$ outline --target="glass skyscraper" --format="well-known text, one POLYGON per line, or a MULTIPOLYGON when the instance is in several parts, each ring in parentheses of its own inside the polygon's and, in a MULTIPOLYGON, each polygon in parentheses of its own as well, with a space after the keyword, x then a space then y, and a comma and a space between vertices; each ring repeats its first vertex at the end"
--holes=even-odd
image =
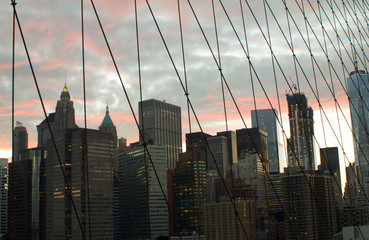
POLYGON ((259 128, 267 132, 268 145, 269 167, 270 172, 280 172, 280 162, 283 155, 283 145, 280 141, 280 127, 277 121, 278 111, 274 109, 259 109, 256 111, 251 109, 252 125, 253 128, 259 128))
POLYGON ((354 145, 355 163, 360 166, 364 182, 368 182, 369 174, 369 168, 368 164, 369 154, 369 139, 368 135, 369 117, 369 113, 368 109, 369 105, 369 75, 364 71, 359 70, 351 72, 349 77, 347 80, 347 89, 350 100, 351 98, 350 105, 351 121, 352 125, 354 141, 354 145))

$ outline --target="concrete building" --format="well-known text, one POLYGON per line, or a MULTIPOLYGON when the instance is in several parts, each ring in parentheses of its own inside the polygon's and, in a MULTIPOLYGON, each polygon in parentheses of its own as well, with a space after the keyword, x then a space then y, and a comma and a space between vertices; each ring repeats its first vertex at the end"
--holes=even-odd
POLYGON ((334 204, 334 192, 331 180, 331 176, 317 171, 307 170, 302 171, 299 167, 286 169, 282 179, 284 200, 285 220, 289 222, 286 224, 286 239, 310 239, 308 240, 331 239, 338 230, 338 225, 336 208, 334 204))
POLYGON ((249 239, 256 239, 256 206, 254 200, 247 200, 235 199, 234 202, 238 215, 241 221, 239 221, 231 202, 229 200, 225 200, 218 203, 205 204, 203 208, 204 219, 205 239, 214 239, 221 240, 236 239, 240 240, 249 239))
POLYGON ((275 109, 260 109, 256 110, 251 110, 252 126, 254 128, 259 128, 267 132, 268 149, 269 165, 269 172, 280 172, 280 162, 284 161, 283 145, 281 141, 281 135, 280 137, 281 131, 280 126, 278 122, 278 111, 275 109))
POLYGON ((167 103, 164 101, 160 101, 153 99, 151 99, 139 102, 139 125, 145 139, 140 136, 140 142, 143 142, 143 140, 147 143, 155 145, 161 145, 166 147, 167 155, 167 165, 168 169, 174 169, 178 160, 178 154, 182 152, 182 140, 181 117, 181 107, 167 103))

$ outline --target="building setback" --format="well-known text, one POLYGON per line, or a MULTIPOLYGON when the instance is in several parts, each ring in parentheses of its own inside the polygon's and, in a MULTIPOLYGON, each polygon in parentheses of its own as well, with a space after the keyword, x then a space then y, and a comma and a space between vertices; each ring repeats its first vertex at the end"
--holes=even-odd
POLYGON ((166 147, 167 157, 167 165, 168 169, 174 169, 178 160, 178 154, 182 152, 182 141, 181 118, 181 107, 167 103, 164 101, 160 101, 153 99, 152 99, 139 102, 139 122, 140 128, 144 136, 144 140, 140 135, 140 141, 155 145, 161 145, 166 147))

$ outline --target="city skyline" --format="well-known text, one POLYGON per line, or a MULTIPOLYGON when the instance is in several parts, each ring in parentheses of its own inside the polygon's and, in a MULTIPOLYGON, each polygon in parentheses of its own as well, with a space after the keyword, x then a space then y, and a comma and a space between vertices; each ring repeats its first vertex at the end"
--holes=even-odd
MULTIPOLYGON (((54 101, 52 96, 58 93, 59 88, 49 89, 49 82, 56 86, 67 82, 75 102, 77 122, 81 125, 83 118, 81 114, 83 107, 81 85, 81 67, 79 53, 79 37, 77 27, 79 20, 79 12, 71 10, 80 6, 60 3, 47 3, 42 6, 43 13, 38 19, 32 16, 33 2, 21 3, 17 5, 21 21, 24 25, 25 34, 32 58, 36 64, 36 71, 48 112, 52 111, 54 101), (44 41, 42 46, 36 43, 30 31, 42 37, 44 41), (56 6, 64 11, 63 15, 52 11, 56 6), (58 24, 51 17, 52 13, 58 24), (62 49, 67 50, 59 54, 62 49), (71 32, 66 31, 70 28, 71 32)), ((87 59, 95 58, 95 63, 87 60, 88 97, 88 125, 96 129, 108 101, 119 135, 126 137, 131 142, 138 140, 132 129, 133 119, 124 100, 115 72, 111 68, 110 61, 93 16, 88 16, 86 20, 86 37, 87 59)), ((182 6, 184 19, 185 47, 194 51, 187 51, 188 73, 190 97, 196 104, 200 118, 206 127, 205 131, 212 133, 225 129, 221 114, 221 97, 213 94, 219 86, 219 73, 211 59, 188 6, 183 2, 182 6), (202 43, 197 46, 193 46, 194 42, 202 43), (196 65, 201 61, 200 70, 196 65), (221 126, 215 130, 214 125, 221 126)), ((145 69, 142 74, 143 84, 152 83, 143 93, 144 99, 154 98, 180 105, 184 114, 186 99, 180 94, 167 94, 161 83, 180 93, 181 90, 159 38, 151 19, 143 18, 149 13, 145 3, 139 1, 139 26, 141 30, 142 64, 145 69), (160 67, 147 55, 153 55, 153 45, 158 46, 157 56, 164 60, 159 63, 165 65, 160 67), (142 33, 145 29, 149 29, 150 36, 156 36, 148 41, 146 35, 142 33), (160 73, 152 69, 161 69, 160 73)), ((138 101, 138 89, 135 46, 133 20, 133 4, 128 4, 122 13, 118 2, 113 1, 96 7, 102 12, 102 20, 112 31, 108 31, 108 37, 114 41, 117 36, 122 36, 122 32, 113 30, 122 27, 127 31, 121 43, 114 45, 117 55, 121 55, 122 61, 119 61, 124 79, 131 89, 130 94, 134 103, 138 101), (106 14, 111 11, 115 14, 106 14)), ((37 100, 18 33, 17 35, 16 68, 16 77, 23 80, 16 83, 16 89, 23 89, 25 94, 16 99, 16 119, 22 122, 30 131, 30 145, 35 147, 35 132, 30 124, 44 119, 37 100)), ((236 53, 241 47, 233 48, 226 42, 235 43, 236 39, 229 32, 229 35, 220 34, 224 73, 234 89, 245 89, 243 93, 236 92, 236 98, 249 124, 249 111, 253 108, 251 91, 246 90, 249 84, 247 64, 246 57, 236 53)), ((0 69, 4 71, 4 75, 1 79, 1 90, 0 115, 2 124, 1 139, 1 156, 9 157, 11 147, 10 102, 9 92, 11 71, 11 42, 5 38, 0 38, 6 58, 0 60, 0 69)), ((159 8, 164 4, 159 1, 152 1, 153 11, 164 18, 158 22, 163 28, 171 49, 176 49, 180 47, 178 24, 173 22, 176 18, 176 3, 168 3, 165 7, 159 8), (168 36, 168 31, 175 31, 174 36, 168 36)), ((274 107, 278 109, 275 93, 271 87, 273 80, 269 53, 265 43, 259 42, 263 46, 250 45, 250 55, 273 101, 274 107), (260 70, 266 64, 270 65, 264 75, 260 70)), ((194 7, 201 17, 200 21, 206 25, 212 24, 211 12, 204 11, 211 3, 196 3, 194 7)), ((243 126, 228 96, 227 102, 229 118, 234 130, 243 126)), ((11 19, 11 6, 2 1, 1 5, 2 19, 6 22, 11 19)), ((219 28, 229 31, 230 27, 217 3, 219 28)), ((334 117, 334 106, 329 100, 328 90, 321 92, 323 102, 334 117)), ((267 108, 264 98, 260 92, 257 96, 258 108, 267 108)), ((306 87, 306 93, 311 102, 311 106, 316 110, 318 105, 306 87)), ((206 32, 212 42, 212 48, 215 49, 212 27, 207 27, 206 32)), ((292 59, 278 54, 284 66, 288 66, 292 59)), ((11 36, 11 25, 2 30, 3 36, 11 36)), ((224 6, 231 11, 236 9, 236 3, 230 2, 224 6)), ((288 88, 281 78, 280 96, 288 88)), ((250 20, 249 27, 251 31, 258 28, 249 15, 250 20)), ((176 53, 175 58, 177 65, 181 67, 180 54, 176 53)), ((272 8, 277 9, 282 8, 282 3, 273 3, 272 8)), ((285 69, 287 77, 295 75, 291 69, 285 69)), ((288 48, 286 44, 281 44, 279 54, 288 48)), ((282 114, 286 113, 286 106, 281 102, 282 114)), ((289 8, 299 10, 297 4, 291 4, 289 8)), ((274 37, 280 36, 275 29, 272 33, 274 37)), ((307 9, 309 16, 313 18, 312 11, 307 9)), ((86 11, 91 11, 91 7, 86 4, 86 11)), ((187 132, 188 127, 185 123, 183 132, 187 132)), ((350 65, 349 56, 343 56, 350 65)), ((306 53, 304 47, 296 47, 302 51, 306 53)), ((338 56, 331 61, 337 64, 338 56)), ((256 12, 262 13, 262 9, 256 8, 256 12)), ((322 65, 324 58, 318 56, 322 65)), ((238 27, 242 25, 235 19, 238 27)), ((250 39, 262 39, 258 36, 250 39)), ((337 89, 337 95, 343 94, 337 89)), ((316 122, 320 121, 317 115, 316 122)))

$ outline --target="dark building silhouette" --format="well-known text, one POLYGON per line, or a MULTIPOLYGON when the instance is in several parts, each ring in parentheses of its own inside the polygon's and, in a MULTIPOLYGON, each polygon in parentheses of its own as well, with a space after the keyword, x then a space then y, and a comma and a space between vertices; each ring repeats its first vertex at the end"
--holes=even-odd
POLYGON ((178 224, 178 233, 175 235, 191 235, 194 231, 198 234, 202 234, 201 219, 202 214, 200 209, 205 202, 206 192, 206 161, 205 152, 197 149, 188 151, 179 155, 179 160, 174 171, 173 187, 174 197, 174 209, 176 224, 178 224))
POLYGON ((4 158, 0 158, 0 238, 3 238, 7 233, 7 225, 8 217, 7 219, 8 201, 8 191, 9 187, 8 182, 8 159, 4 158))
POLYGON ((316 163, 314 155, 314 144, 313 111, 311 107, 308 107, 307 98, 303 93, 294 93, 290 94, 286 94, 288 105, 288 112, 290 127, 290 137, 287 142, 288 152, 288 167, 296 166, 300 166, 308 170, 315 170, 316 166, 315 165, 316 163))
POLYGON ((192 133, 188 133, 184 136, 186 136, 186 149, 187 151, 191 150, 200 149, 206 152, 208 149, 205 139, 206 139, 212 136, 212 135, 206 133, 198 132, 194 132, 192 133))
POLYGON ((334 192, 330 174, 322 173, 318 171, 308 170, 302 170, 298 167, 286 169, 282 180, 284 201, 285 219, 290 222, 285 224, 286 230, 286 239, 310 239, 308 240, 332 239, 333 235, 338 231, 338 221, 336 209, 334 203, 334 192))
MULTIPOLYGON (((139 121, 140 129, 143 130, 144 141, 151 144, 165 146, 167 150, 167 165, 168 169, 174 169, 178 160, 178 154, 182 152, 182 140, 181 117, 181 108, 172 104, 167 103, 164 101, 160 101, 153 99, 143 101, 138 103, 139 111, 139 121)), ((142 136, 140 136, 140 141, 143 142, 142 136)))
POLYGON ((55 111, 54 113, 50 113, 47 118, 47 119, 45 118, 38 126, 37 124, 38 140, 38 147, 44 147, 49 143, 47 142, 51 139, 51 135, 47 121, 48 119, 51 129, 54 129, 55 117, 55 111))
POLYGON ((35 148, 31 149, 23 150, 18 161, 9 163, 9 186, 8 217, 8 236, 12 239, 31 239, 33 240, 46 239, 45 232, 45 213, 46 209, 45 200, 45 171, 46 151, 42 148, 35 148))
POLYGON ((242 129, 236 130, 238 159, 239 158, 247 153, 250 154, 254 153, 259 154, 262 161, 265 162, 269 170, 269 162, 267 133, 263 130, 258 128, 250 128, 246 129, 244 128, 242 129))

